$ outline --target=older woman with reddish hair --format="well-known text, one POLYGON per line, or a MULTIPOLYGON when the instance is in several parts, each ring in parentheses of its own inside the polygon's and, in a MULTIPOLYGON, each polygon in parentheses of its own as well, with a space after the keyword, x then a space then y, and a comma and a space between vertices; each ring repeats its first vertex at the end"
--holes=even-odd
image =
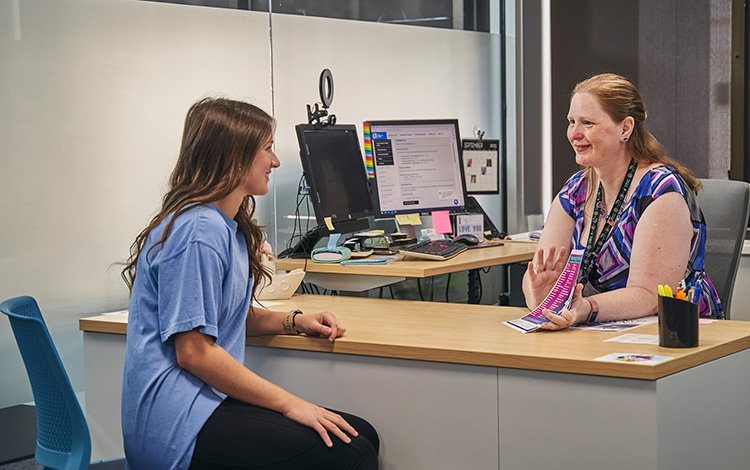
POLYGON ((638 318, 655 314, 657 307, 657 287, 661 284, 676 286, 682 282, 692 287, 702 316, 722 318, 722 306, 716 290, 704 270, 706 226, 695 196, 701 184, 687 168, 668 156, 664 148, 646 127, 647 112, 639 92, 631 82, 620 76, 608 73, 591 77, 577 84, 572 93, 569 107, 567 137, 575 153, 575 160, 582 168, 567 181, 552 203, 535 255, 524 276, 523 287, 528 307, 536 307, 551 289, 561 272, 571 249, 585 249, 579 278, 570 307, 557 314, 546 312, 549 322, 542 324, 543 329, 562 329, 577 323, 638 318))

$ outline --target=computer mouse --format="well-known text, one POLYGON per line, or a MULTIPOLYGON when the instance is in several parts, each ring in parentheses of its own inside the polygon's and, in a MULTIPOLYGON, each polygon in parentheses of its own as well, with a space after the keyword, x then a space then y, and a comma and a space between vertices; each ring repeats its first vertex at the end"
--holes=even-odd
POLYGON ((476 235, 470 234, 463 234, 453 239, 454 242, 462 243, 468 246, 474 246, 480 243, 479 239, 476 235))

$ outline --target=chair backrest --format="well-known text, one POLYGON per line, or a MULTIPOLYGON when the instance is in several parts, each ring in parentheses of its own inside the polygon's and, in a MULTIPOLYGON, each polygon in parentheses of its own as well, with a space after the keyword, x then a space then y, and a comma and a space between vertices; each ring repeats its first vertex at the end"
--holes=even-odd
POLYGON ((0 304, 0 311, 8 316, 30 380, 35 404, 37 420, 37 437, 36 460, 45 467, 57 469, 89 469, 91 449, 90 435, 84 415, 37 304, 33 298, 27 296, 10 299, 0 304))
POLYGON ((730 308, 736 276, 738 268, 748 222, 748 215, 750 211, 750 184, 741 181, 701 179, 703 188, 698 193, 698 203, 703 213, 707 226, 707 235, 705 261, 705 269, 717 289, 724 308, 724 315, 726 319, 730 319, 730 308))

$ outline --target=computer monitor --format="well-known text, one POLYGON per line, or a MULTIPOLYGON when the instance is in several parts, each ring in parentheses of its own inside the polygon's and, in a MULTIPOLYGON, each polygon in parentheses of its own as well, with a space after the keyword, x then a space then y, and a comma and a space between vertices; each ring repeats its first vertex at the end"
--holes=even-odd
POLYGON ((318 224, 323 227, 321 235, 327 235, 330 231, 327 227, 326 219, 330 219, 336 233, 346 233, 369 229, 369 218, 374 212, 368 186, 365 165, 360 149, 358 134, 355 125, 338 125, 319 127, 312 125, 300 124, 295 127, 298 139, 302 164, 306 180, 310 190, 309 194, 318 224))
POLYGON ((462 211, 465 205, 465 192, 458 121, 454 119, 433 120, 368 121, 373 155, 375 190, 379 214, 386 216, 407 213, 422 213, 440 210, 462 211))

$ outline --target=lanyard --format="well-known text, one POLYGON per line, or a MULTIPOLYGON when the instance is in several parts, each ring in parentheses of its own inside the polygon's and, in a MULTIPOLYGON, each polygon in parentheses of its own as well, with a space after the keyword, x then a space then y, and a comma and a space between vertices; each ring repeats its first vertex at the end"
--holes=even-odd
POLYGON ((595 259, 609 235, 620 212, 630 185, 632 181, 637 168, 637 164, 635 160, 630 161, 625 178, 622 183, 616 200, 610 212, 607 217, 606 222, 600 235, 594 247, 594 239, 598 226, 600 215, 604 214, 606 209, 603 200, 603 185, 599 183, 594 210, 584 258, 581 269, 581 283, 586 284, 595 259))

